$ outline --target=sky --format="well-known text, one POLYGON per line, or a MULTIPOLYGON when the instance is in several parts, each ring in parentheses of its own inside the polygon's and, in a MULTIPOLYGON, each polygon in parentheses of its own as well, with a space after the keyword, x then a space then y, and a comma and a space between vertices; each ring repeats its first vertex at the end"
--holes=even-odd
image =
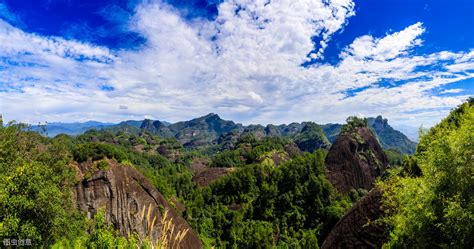
POLYGON ((350 115, 367 116, 384 115, 391 124, 414 127, 434 125, 474 93, 474 1, 468 0, 267 0, 155 0, 105 0, 0 0, 0 113, 6 121, 13 120, 30 123, 47 122, 69 122, 93 120, 108 122, 147 118, 171 121, 188 120, 211 112, 243 124, 276 124, 306 121, 314 121, 319 123, 342 122, 350 115))

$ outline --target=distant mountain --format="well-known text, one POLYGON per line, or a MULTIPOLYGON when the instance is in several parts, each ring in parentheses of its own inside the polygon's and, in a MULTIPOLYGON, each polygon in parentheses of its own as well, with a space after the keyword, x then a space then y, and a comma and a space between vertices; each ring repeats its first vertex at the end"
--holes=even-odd
MULTIPOLYGON (((250 134, 257 138, 281 136, 292 139, 302 151, 313 151, 318 148, 329 148, 330 144, 334 143, 341 130, 342 124, 327 124, 321 125, 311 122, 294 123, 278 125, 250 125, 246 126, 229 120, 224 120, 218 114, 210 113, 210 114, 187 121, 183 121, 175 123, 171 123, 163 121, 146 119, 141 121, 137 120, 130 120, 115 124, 92 121, 81 123, 49 123, 45 126, 47 135, 51 137, 61 133, 72 135, 79 135, 90 129, 108 129, 114 131, 122 131, 137 134, 144 131, 166 138, 176 138, 184 147, 191 148, 204 148, 213 146, 222 149, 227 149, 232 148, 233 144, 243 135, 250 134)), ((381 144, 384 149, 394 149, 402 153, 410 154, 415 151, 416 143, 412 141, 402 133, 392 128, 386 119, 379 116, 375 118, 368 118, 369 125, 374 131, 381 144)), ((41 127, 37 126, 33 126, 33 130, 40 131, 41 127)))
POLYGON ((171 124, 167 124, 160 121, 144 120, 141 125, 141 129, 158 135, 164 137, 174 137, 186 147, 193 147, 208 146, 217 144, 218 138, 222 135, 234 131, 244 131, 242 124, 237 124, 232 121, 222 120, 217 114, 211 113, 207 115, 187 121, 183 121, 171 124))
POLYGON ((405 125, 397 125, 393 127, 395 128, 394 129, 398 130, 404 134, 411 140, 417 142, 419 141, 419 128, 411 126, 405 125))
POLYGON ((321 126, 328 139, 331 143, 335 143, 334 142, 338 136, 341 130, 342 126, 341 124, 326 124, 321 126))
POLYGON ((302 129, 301 132, 294 137, 294 142, 296 143, 300 150, 310 152, 312 152, 317 149, 322 148, 329 148, 331 144, 324 133, 320 125, 312 122, 307 122, 302 129))
MULTIPOLYGON (((406 135, 399 131, 395 129, 388 124, 388 120, 379 115, 375 118, 368 118, 368 123, 370 127, 375 133, 379 141, 384 149, 394 149, 402 153, 407 154, 411 154, 415 152, 417 143, 409 139, 406 135)), ((333 144, 340 132, 342 125, 340 124, 326 124, 321 126, 322 127, 328 139, 333 144)))
POLYGON ((80 122, 68 123, 54 122, 48 123, 44 125, 37 125, 31 126, 32 130, 40 132, 45 131, 48 137, 53 137, 59 134, 79 135, 90 129, 102 129, 113 125, 115 124, 109 123, 105 123, 94 121, 89 121, 85 122, 80 122))
POLYGON ((411 154, 415 152, 417 144, 409 139, 406 135, 394 129, 388 124, 388 120, 379 115, 375 118, 368 118, 369 125, 373 128, 379 139, 379 141, 384 149, 395 149, 402 153, 411 154))

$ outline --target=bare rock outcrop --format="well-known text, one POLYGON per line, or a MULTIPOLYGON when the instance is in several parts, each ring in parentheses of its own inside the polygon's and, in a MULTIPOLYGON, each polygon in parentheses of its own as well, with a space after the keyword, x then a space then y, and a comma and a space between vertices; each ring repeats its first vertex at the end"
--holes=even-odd
POLYGON ((386 242, 388 237, 386 230, 380 222, 376 222, 379 218, 383 216, 384 212, 381 206, 382 192, 377 188, 375 188, 362 198, 338 221, 324 241, 321 248, 324 249, 335 249, 342 248, 346 249, 359 248, 381 248, 384 242, 386 242))
POLYGON ((194 176, 192 180, 199 186, 207 186, 213 182, 225 176, 235 170, 233 169, 235 168, 217 167, 209 167, 211 168, 206 168, 200 171, 194 176))
POLYGON ((353 189, 357 189, 362 188, 368 190, 372 188, 376 177, 383 175, 388 165, 388 160, 375 136, 368 127, 359 127, 339 136, 331 147, 326 158, 326 176, 339 192, 346 193, 353 189))
POLYGON ((75 191, 77 204, 80 210, 87 212, 88 216, 92 217, 100 208, 104 208, 106 212, 106 220, 112 224, 124 237, 136 233, 143 238, 148 236, 153 241, 157 241, 160 237, 162 226, 163 216, 166 210, 168 219, 174 226, 174 231, 170 232, 168 236, 169 240, 180 245, 174 245, 173 248, 202 248, 202 244, 200 240, 185 220, 177 214, 175 210, 169 205, 165 199, 147 179, 142 174, 132 167, 119 164, 113 160, 108 160, 108 169, 92 171, 93 164, 90 160, 78 165, 82 181, 76 185, 75 191), (187 231, 183 239, 179 241, 175 239, 178 234, 187 231))

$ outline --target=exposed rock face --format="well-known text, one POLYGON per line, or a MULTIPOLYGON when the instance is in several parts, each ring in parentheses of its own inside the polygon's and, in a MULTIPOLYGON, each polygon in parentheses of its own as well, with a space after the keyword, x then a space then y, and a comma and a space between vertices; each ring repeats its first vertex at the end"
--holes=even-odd
MULTIPOLYGON (((112 160, 108 160, 110 167, 106 170, 99 170, 93 173, 89 179, 83 179, 76 187, 77 204, 80 210, 87 212, 88 216, 91 217, 101 208, 106 209, 106 220, 110 222, 119 230, 122 235, 127 236, 135 232, 142 237, 149 236, 155 242, 160 236, 162 226, 161 222, 164 210, 168 210, 168 216, 172 219, 175 229, 171 238, 171 242, 179 231, 188 230, 184 238, 179 244, 179 248, 202 248, 202 243, 184 219, 180 217, 164 198, 143 175, 133 168, 121 165, 112 160), (156 219, 152 230, 150 229, 153 219, 156 219)), ((82 175, 91 170, 92 162, 88 161, 79 165, 80 173, 82 175)))
POLYGON ((354 129, 338 137, 332 146, 326 158, 326 176, 339 192, 346 193, 353 189, 357 189, 362 188, 368 190, 372 188, 375 178, 382 175, 385 171, 388 165, 388 160, 377 140, 371 131, 366 127, 354 129))
POLYGON ((337 223, 326 238, 322 245, 321 249, 329 249, 342 248, 346 249, 355 248, 379 248, 388 240, 388 235, 381 224, 374 222, 384 214, 381 206, 382 193, 379 189, 375 188, 364 197, 357 202, 348 213, 343 216, 337 223))
POLYGON ((213 167, 211 168, 206 168, 202 170, 201 170, 194 176, 192 180, 198 185, 201 186, 207 186, 220 178, 225 176, 231 172, 234 171, 234 168, 217 167, 213 167))
POLYGON ((197 158, 192 161, 191 165, 191 169, 194 173, 194 177, 192 178, 193 182, 200 186, 207 186, 220 178, 225 176, 235 170, 233 168, 221 167, 209 167, 210 161, 204 158, 197 158))

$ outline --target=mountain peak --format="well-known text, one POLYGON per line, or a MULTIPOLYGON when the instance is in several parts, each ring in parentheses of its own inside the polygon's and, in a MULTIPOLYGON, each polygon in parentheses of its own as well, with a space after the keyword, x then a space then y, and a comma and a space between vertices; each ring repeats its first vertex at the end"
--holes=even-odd
POLYGON ((202 117, 204 119, 221 119, 219 115, 214 113, 210 113, 202 117))

